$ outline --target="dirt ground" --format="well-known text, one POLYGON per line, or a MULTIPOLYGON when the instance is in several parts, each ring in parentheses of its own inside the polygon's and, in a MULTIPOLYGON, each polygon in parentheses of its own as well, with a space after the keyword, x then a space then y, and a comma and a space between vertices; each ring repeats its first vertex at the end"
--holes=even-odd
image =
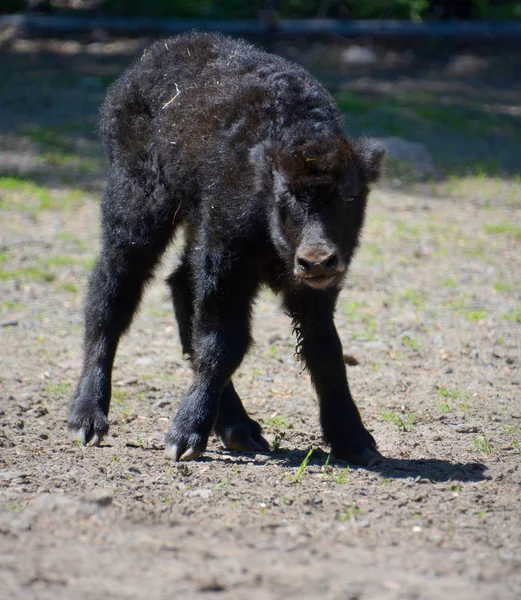
MULTIPOLYGON (((436 177, 418 182, 390 172, 371 196, 363 242, 338 305, 337 324, 344 345, 349 381, 364 418, 387 460, 371 468, 356 468, 331 458, 320 437, 316 403, 307 372, 296 362, 290 323, 268 290, 257 301, 254 334, 256 343, 234 380, 250 414, 262 423, 273 452, 244 456, 226 451, 213 438, 203 459, 179 465, 165 459, 163 437, 190 381, 163 277, 171 271, 179 246, 172 248, 132 327, 121 343, 115 366, 110 433, 100 448, 85 448, 67 439, 65 413, 81 367, 82 298, 98 245, 98 203, 103 184, 103 165, 94 129, 105 88, 146 41, 97 42, 18 40, 0 54, 0 511, 0 596, 6 599, 215 598, 231 599, 300 598, 336 600, 481 599, 513 600, 521 597, 521 195, 519 175, 509 171, 501 177, 483 171, 472 177, 436 177)), ((482 103, 515 112, 516 104, 508 100, 517 83, 495 70, 482 103)), ((368 86, 381 75, 356 70, 342 70, 337 86, 368 86)), ((483 84, 456 78, 451 83, 468 97, 485 93, 483 84)), ((422 79, 408 78, 408 88, 436 79, 432 71, 422 79)), ((403 82, 389 66, 388 81, 403 82)))

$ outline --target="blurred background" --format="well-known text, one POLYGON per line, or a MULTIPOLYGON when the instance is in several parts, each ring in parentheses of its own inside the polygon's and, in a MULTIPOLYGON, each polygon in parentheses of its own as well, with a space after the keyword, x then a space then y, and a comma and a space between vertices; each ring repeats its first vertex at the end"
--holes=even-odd
POLYGON ((434 18, 449 19, 521 19, 521 3, 514 0, 371 0, 298 0, 218 0, 13 0, 3 0, 0 12, 16 12, 25 10, 40 11, 50 13, 73 13, 152 17, 205 18, 235 19, 240 18, 262 18, 267 10, 282 18, 317 18, 372 19, 388 18, 397 19, 430 19, 434 18))
POLYGON ((521 54, 521 1, 508 0, 268 0, 14 0, 3 0, 0 6, 0 86, 0 120, 3 148, 0 158, 0 176, 22 177, 36 182, 73 179, 90 189, 102 189, 103 165, 96 133, 98 110, 108 86, 153 38, 196 27, 231 31, 305 65, 331 90, 345 115, 348 134, 369 134, 383 138, 389 149, 387 183, 392 186, 431 185, 430 192, 445 194, 444 182, 465 187, 468 176, 501 178, 497 186, 519 178, 521 54))

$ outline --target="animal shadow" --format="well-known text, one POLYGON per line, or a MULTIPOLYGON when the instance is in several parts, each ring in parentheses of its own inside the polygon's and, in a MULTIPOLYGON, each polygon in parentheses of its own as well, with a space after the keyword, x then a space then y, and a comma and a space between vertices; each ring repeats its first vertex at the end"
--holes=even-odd
MULTIPOLYGON (((488 478, 485 474, 487 466, 475 461, 463 463, 440 459, 398 459, 383 457, 381 461, 369 467, 361 467, 336 458, 319 448, 314 450, 308 461, 307 466, 323 466, 328 465, 332 466, 345 467, 349 465, 351 469, 364 469, 371 472, 379 473, 383 478, 400 479, 412 478, 417 479, 423 483, 430 482, 467 481, 482 481, 488 478)), ((270 453, 271 458, 282 463, 286 466, 299 469, 309 452, 294 449, 270 453)))

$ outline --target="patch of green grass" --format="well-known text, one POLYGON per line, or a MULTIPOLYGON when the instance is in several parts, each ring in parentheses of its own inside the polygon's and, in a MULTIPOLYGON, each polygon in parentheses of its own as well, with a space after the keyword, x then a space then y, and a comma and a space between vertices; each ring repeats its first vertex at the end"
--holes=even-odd
POLYGON ((21 177, 0 177, 0 209, 5 210, 15 210, 28 213, 32 216, 37 216, 39 212, 46 209, 61 210, 75 205, 77 201, 82 199, 86 193, 84 190, 72 188, 65 191, 52 191, 48 188, 42 185, 38 185, 21 177))
POLYGON ((273 452, 278 452, 280 451, 282 447, 282 443, 284 440, 286 436, 286 432, 284 431, 278 431, 275 435, 272 445, 273 452))
POLYGON ((350 506, 352 507, 348 507, 347 511, 338 515, 338 520, 343 521, 350 520, 355 518, 355 516, 362 513, 362 509, 356 506, 350 506))
POLYGON ((64 382, 57 382, 55 383, 51 383, 47 385, 44 389, 44 391, 54 396, 61 396, 69 392, 70 388, 70 383, 64 382))
POLYGON ((521 455, 521 447, 518 441, 517 440, 513 440, 512 443, 513 449, 514 447, 513 454, 520 455, 521 455))
POLYGON ((347 465, 344 470, 343 468, 340 473, 333 472, 332 477, 334 481, 338 484, 342 484, 346 482, 348 478, 348 476, 350 469, 350 467, 351 466, 347 465))
POLYGON ((341 301, 340 306, 343 312, 351 319, 356 318, 362 318, 363 313, 362 310, 367 307, 367 303, 363 301, 341 301))
POLYGON ((400 414, 393 410, 385 411, 387 410, 381 410, 381 415, 384 421, 392 422, 396 426, 399 431, 404 432, 408 431, 412 427, 414 426, 414 418, 411 412, 404 415, 400 414))
POLYGON ((406 237, 417 238, 420 234, 420 229, 418 224, 414 223, 415 224, 405 221, 399 220, 395 222, 395 226, 400 238, 406 237))
POLYGON ((447 486, 447 490, 459 493, 461 492, 461 486, 458 484, 450 484, 447 486))
POLYGON ((458 283, 453 279, 451 278, 447 278, 449 279, 445 279, 442 283, 443 286, 449 288, 454 288, 458 287, 458 283))
POLYGON ((448 398, 454 400, 460 400, 466 396, 457 390, 444 387, 445 386, 441 386, 437 388, 437 392, 438 398, 448 398))
POLYGON ((453 302, 449 305, 456 314, 466 320, 471 321, 480 321, 486 318, 487 316, 486 310, 483 308, 477 308, 470 305, 469 304, 470 299, 463 297, 453 302))
POLYGON ((377 321, 372 309, 368 306, 366 302, 360 301, 342 301, 340 307, 341 309, 352 323, 361 322, 363 329, 355 331, 351 334, 351 340, 370 341, 376 339, 377 325, 377 321))
POLYGON ((354 91, 344 91, 335 95, 335 99, 341 111, 347 113, 348 115, 363 114, 370 112, 384 104, 381 101, 375 100, 354 91))
POLYGON ((491 224, 485 225, 485 231, 488 233, 498 234, 505 235, 516 238, 517 240, 521 241, 521 226, 516 225, 511 223, 504 223, 502 224, 491 224))
POLYGON ((450 412, 454 409, 453 408, 449 403, 445 401, 445 402, 439 400, 438 399, 437 404, 440 410, 444 413, 450 412))
POLYGON ((521 323, 521 307, 519 307, 505 314, 504 314, 502 318, 507 321, 521 323))
POLYGON ((82 264, 83 268, 87 271, 91 271, 93 270, 95 265, 96 265, 97 259, 93 257, 91 257, 83 260, 82 264))
POLYGON ((66 242, 75 246, 80 250, 86 250, 88 247, 86 243, 81 239, 73 235, 66 232, 60 232, 56 234, 55 238, 62 241, 66 242))
POLYGON ((26 308, 26 305, 20 302, 16 301, 7 300, 5 301, 1 301, 0 304, 0 313, 9 312, 7 311, 16 310, 22 310, 26 308))
POLYGON ((54 152, 53 153, 47 152, 40 154, 38 157, 41 164, 51 167, 55 166, 62 167, 66 167, 77 170, 84 173, 91 173, 100 170, 101 166, 100 164, 90 159, 84 157, 54 152))
POLYGON ((285 419, 281 417, 274 416, 269 418, 268 423, 269 427, 275 427, 289 429, 293 427, 294 426, 285 419))
POLYGON ((300 465, 294 478, 294 483, 300 483, 303 479, 305 472, 305 470, 307 466, 312 455, 316 448, 312 447, 308 452, 306 456, 300 465))
POLYGON ((488 244, 484 241, 479 240, 475 240, 474 245, 463 248, 463 253, 465 256, 480 257, 487 257, 491 250, 490 244, 488 244))
POLYGON ((515 290, 514 285, 503 282, 496 282, 493 287, 497 291, 503 293, 511 293, 515 290))
POLYGON ((53 202, 52 196, 46 187, 37 185, 22 178, 14 177, 0 177, 0 195, 2 198, 2 208, 33 210, 40 210, 50 208, 53 202), (33 203, 27 204, 27 196, 31 199, 33 203))
POLYGON ((125 400, 126 400, 127 395, 123 390, 118 388, 114 388, 112 391, 112 400, 117 404, 121 406, 123 405, 125 400))
POLYGON ((468 310, 462 313, 463 317, 468 320, 471 321, 480 321, 486 318, 486 313, 485 309, 481 308, 480 309, 472 310, 468 310))
POLYGON ((492 448, 490 443, 484 434, 482 437, 476 438, 474 440, 474 445, 476 452, 482 453, 484 454, 488 454, 492 453, 492 448))
POLYGON ((521 427, 516 426, 512 425, 505 425, 505 430, 507 435, 516 436, 521 434, 521 427))
POLYGON ((402 301, 411 303, 415 308, 420 309, 424 307, 426 301, 426 297, 425 293, 421 292, 411 289, 407 289, 400 292, 397 296, 398 299, 402 301))
POLYGON ((17 280, 34 280, 46 282, 52 282, 55 278, 55 274, 46 269, 34 266, 11 271, 0 269, 0 281, 17 280))
POLYGON ((70 152, 72 149, 72 144, 70 139, 66 136, 64 134, 63 128, 50 127, 29 127, 22 129, 21 134, 28 138, 34 143, 44 148, 60 151, 64 153, 70 152))
POLYGON ((59 285, 58 289, 66 292, 75 294, 78 293, 78 287, 73 283, 71 282, 67 282, 69 283, 64 283, 59 285))
POLYGON ((382 249, 380 245, 373 243, 363 243, 361 253, 367 255, 365 261, 368 264, 373 265, 381 262, 382 256, 382 249))
POLYGON ((69 255, 56 255, 40 260, 40 264, 43 266, 70 266, 74 265, 78 263, 78 259, 73 257, 69 255))
POLYGON ((325 463, 323 467, 322 472, 323 476, 327 476, 327 475, 332 469, 329 465, 331 457, 331 453, 330 452, 327 456, 325 463))
POLYGON ((415 350, 419 349, 421 348, 421 344, 417 341, 407 335, 403 336, 402 337, 402 342, 409 347, 415 350))

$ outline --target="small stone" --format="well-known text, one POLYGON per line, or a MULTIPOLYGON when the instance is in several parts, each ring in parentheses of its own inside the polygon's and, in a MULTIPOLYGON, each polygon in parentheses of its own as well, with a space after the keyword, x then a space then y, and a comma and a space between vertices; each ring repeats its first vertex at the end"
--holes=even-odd
POLYGON ((149 365, 153 364, 154 360, 152 357, 148 356, 144 356, 136 359, 135 362, 136 365, 149 365))
POLYGON ((356 45, 352 45, 342 52, 341 57, 344 63, 351 65, 358 65, 362 66, 376 63, 378 59, 376 53, 372 50, 368 48, 356 45))
POLYGON ((455 426, 455 431, 459 433, 477 433, 482 431, 482 428, 478 426, 465 424, 458 424, 456 425, 455 426))
POLYGON ((106 488, 96 488, 86 496, 85 500, 88 502, 97 504, 100 506, 108 506, 112 503, 114 496, 113 490, 106 488))
POLYGON ((212 494, 212 489, 210 488, 195 488, 197 489, 189 490, 186 494, 187 496, 192 497, 199 497, 203 499, 208 499, 212 494))
POLYGON ((39 418, 47 414, 48 414, 48 410, 44 407, 40 405, 37 405, 37 406, 30 410, 26 411, 26 416, 32 417, 39 418))
POLYGON ((489 62, 485 59, 471 54, 460 54, 462 55, 455 56, 449 63, 446 68, 446 72, 451 75, 458 76, 473 76, 487 70, 489 66, 489 62))
POLYGON ((152 405, 152 409, 155 410, 168 406, 171 404, 170 400, 166 398, 162 398, 156 402, 152 405))
POLYGON ((28 401, 24 400, 23 400, 19 402, 18 402, 17 406, 21 413, 22 412, 23 413, 29 411, 31 407, 31 405, 28 401))

